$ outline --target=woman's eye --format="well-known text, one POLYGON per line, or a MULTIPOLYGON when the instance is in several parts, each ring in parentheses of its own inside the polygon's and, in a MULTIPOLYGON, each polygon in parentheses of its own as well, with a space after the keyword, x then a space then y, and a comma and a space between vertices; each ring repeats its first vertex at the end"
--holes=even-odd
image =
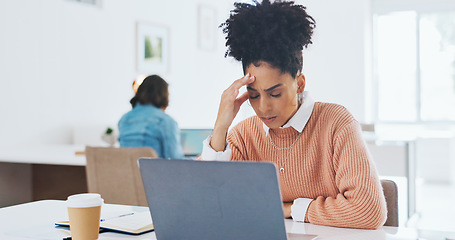
POLYGON ((279 94, 271 94, 272 97, 280 97, 281 95, 281 93, 277 93, 279 94))
POLYGON ((255 99, 259 97, 259 95, 251 96, 250 94, 249 98, 251 99, 255 99))

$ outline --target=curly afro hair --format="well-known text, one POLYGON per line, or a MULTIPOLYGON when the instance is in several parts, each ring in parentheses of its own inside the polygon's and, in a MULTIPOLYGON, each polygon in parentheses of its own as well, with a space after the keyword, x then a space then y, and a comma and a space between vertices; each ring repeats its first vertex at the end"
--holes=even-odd
POLYGON ((295 78, 298 72, 302 70, 303 64, 302 49, 312 43, 311 39, 315 25, 315 20, 307 14, 305 6, 297 5, 292 1, 276 1, 272 3, 268 0, 263 0, 261 4, 257 0, 253 0, 254 4, 242 3, 234 3, 235 9, 231 11, 230 17, 225 22, 220 25, 226 35, 226 45, 228 48, 224 57, 231 56, 237 60, 242 62, 244 73, 249 65, 252 64, 258 65, 259 61, 264 61, 281 70, 282 73, 289 73, 295 78))

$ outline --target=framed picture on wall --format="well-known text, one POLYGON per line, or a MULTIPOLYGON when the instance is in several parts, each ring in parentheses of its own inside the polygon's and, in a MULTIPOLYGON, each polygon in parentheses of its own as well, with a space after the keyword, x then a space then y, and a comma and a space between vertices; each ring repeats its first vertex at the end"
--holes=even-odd
POLYGON ((168 29, 164 27, 154 25, 145 23, 137 23, 136 49, 137 67, 137 71, 143 73, 148 74, 163 73, 167 72, 168 68, 168 29))
POLYGON ((216 31, 218 28, 218 24, 216 20, 216 11, 214 8, 207 5, 199 5, 198 14, 198 44, 201 49, 208 50, 214 50, 216 45, 216 31))

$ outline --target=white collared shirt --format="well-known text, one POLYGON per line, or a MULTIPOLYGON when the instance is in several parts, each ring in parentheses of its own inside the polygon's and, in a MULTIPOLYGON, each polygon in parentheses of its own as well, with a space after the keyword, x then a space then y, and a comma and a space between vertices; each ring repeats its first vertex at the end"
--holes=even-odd
MULTIPOLYGON (((311 116, 314 106, 314 101, 306 90, 298 96, 302 103, 296 113, 292 116, 290 120, 280 128, 285 128, 292 127, 296 130, 301 133, 304 129, 311 116)), ((231 154, 231 150, 228 143, 226 141, 226 147, 224 151, 216 151, 210 146, 211 136, 203 141, 203 148, 201 156, 201 160, 229 161, 231 154)), ((291 215, 294 221, 299 221, 303 222, 309 205, 313 199, 303 198, 295 199, 293 204, 291 207, 291 215)), ((263 125, 264 131, 268 134, 270 129, 264 122, 263 125)))
MULTIPOLYGON (((291 119, 281 127, 279 128, 285 128, 292 127, 300 133, 302 132, 308 121, 311 116, 314 105, 314 100, 310 97, 308 92, 306 91, 304 92, 298 96, 302 104, 301 105, 297 111, 291 119)), ((267 136, 269 132, 269 127, 264 123, 263 122, 263 127, 266 133, 267 136)))

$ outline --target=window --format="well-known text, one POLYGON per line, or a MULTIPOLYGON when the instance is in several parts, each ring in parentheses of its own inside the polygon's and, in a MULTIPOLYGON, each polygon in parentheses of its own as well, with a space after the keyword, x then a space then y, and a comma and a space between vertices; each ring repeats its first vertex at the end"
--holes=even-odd
POLYGON ((419 40, 420 38, 420 71, 421 89, 420 93, 421 103, 421 119, 425 121, 442 120, 455 120, 455 12, 437 13, 421 14, 419 19, 420 29, 419 40))
POLYGON ((403 11, 394 11, 375 15, 375 73, 377 96, 377 121, 382 122, 411 122, 434 121, 455 121, 455 11, 435 12, 403 11))

